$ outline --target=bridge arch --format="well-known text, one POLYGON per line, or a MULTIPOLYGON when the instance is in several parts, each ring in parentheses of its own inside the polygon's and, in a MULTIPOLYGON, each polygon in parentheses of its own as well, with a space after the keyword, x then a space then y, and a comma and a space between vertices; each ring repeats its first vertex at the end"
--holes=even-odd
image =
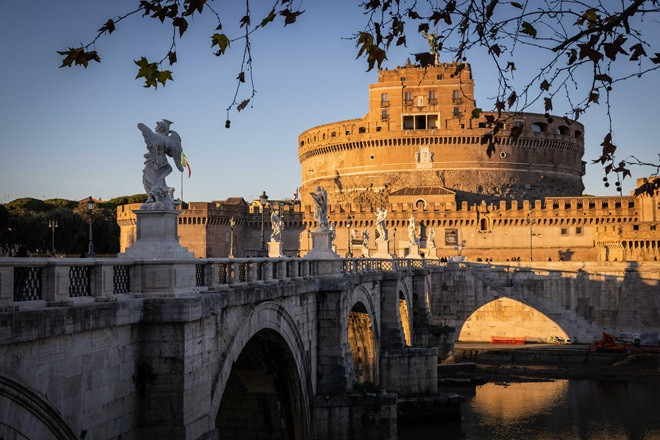
POLYGON ((352 290, 346 299, 346 309, 348 313, 345 320, 345 332, 347 336, 355 379, 359 383, 368 382, 379 383, 379 359, 380 345, 379 324, 372 296, 366 288, 361 285, 352 290))
POLYGON ((506 297, 501 297, 488 302, 477 309, 467 317, 460 327, 458 341, 465 342, 489 342, 491 337, 524 338, 528 341, 539 342, 547 342, 552 335, 568 339, 569 335, 562 327, 561 322, 556 322, 543 312, 521 301, 506 297))
POLYGON ((286 309, 272 301, 259 304, 244 321, 221 362, 218 381, 213 390, 210 413, 223 439, 246 438, 246 429, 270 431, 272 438, 301 439, 309 438, 311 430, 310 397, 312 393, 311 373, 306 369, 304 344, 294 321, 286 309), (231 415, 235 409, 249 413, 245 420, 241 420, 231 415), (248 421, 246 426, 238 426, 240 421, 248 421))
POLYGON ((412 346, 412 328, 413 318, 412 314, 413 308, 413 303, 410 292, 405 283, 400 282, 398 288, 398 313, 402 331, 404 338, 404 342, 405 346, 412 346))
POLYGON ((73 440, 78 438, 56 410, 51 407, 47 401, 36 393, 7 377, 0 375, 0 412, 3 416, 0 420, 0 438, 7 439, 39 439, 73 440))

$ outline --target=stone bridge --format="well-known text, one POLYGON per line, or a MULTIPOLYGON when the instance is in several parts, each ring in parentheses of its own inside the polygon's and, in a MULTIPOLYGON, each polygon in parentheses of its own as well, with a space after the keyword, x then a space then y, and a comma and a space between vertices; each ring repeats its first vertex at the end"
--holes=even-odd
POLYGON ((301 259, 284 259, 148 261, 124 259, 0 259, 0 437, 7 439, 38 438, 85 439, 128 438, 248 439, 255 438, 336 439, 351 438, 396 439, 397 401, 425 396, 438 405, 436 363, 451 349, 454 339, 481 340, 493 335, 526 336, 540 339, 560 332, 594 338, 601 331, 651 334, 658 334, 658 264, 608 263, 505 265, 404 260, 352 259, 329 262, 301 259), (332 271, 322 270, 325 264, 333 265, 332 271))

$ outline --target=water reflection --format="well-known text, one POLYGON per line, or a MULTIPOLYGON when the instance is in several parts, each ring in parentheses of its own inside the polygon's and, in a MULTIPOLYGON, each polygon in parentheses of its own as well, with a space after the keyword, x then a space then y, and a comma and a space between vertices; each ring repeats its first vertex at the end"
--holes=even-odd
POLYGON ((499 384, 489 383, 477 388, 477 399, 472 399, 471 403, 473 410, 481 415, 485 419, 494 419, 493 422, 507 423, 511 420, 515 421, 551 410, 565 395, 568 391, 568 380, 560 380, 551 382, 523 383, 499 384))
POLYGON ((540 440, 623 440, 660 440, 660 385, 608 381, 562 380, 553 382, 536 382, 511 384, 507 386, 488 384, 477 387, 475 396, 468 397, 462 407, 463 417, 462 424, 448 423, 410 427, 399 427, 399 440, 445 439, 540 440))

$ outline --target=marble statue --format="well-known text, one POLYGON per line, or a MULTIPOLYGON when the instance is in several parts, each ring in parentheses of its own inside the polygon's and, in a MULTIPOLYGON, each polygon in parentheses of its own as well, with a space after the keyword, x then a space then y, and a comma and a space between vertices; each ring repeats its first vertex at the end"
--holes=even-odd
POLYGON ((175 210, 176 205, 181 201, 172 197, 175 189, 167 186, 165 179, 172 171, 172 167, 168 162, 167 157, 173 158, 174 163, 179 171, 184 171, 181 162, 182 152, 181 139, 177 132, 169 129, 172 122, 165 119, 156 123, 155 132, 142 123, 136 124, 143 136, 148 150, 144 155, 143 184, 148 198, 140 209, 159 210, 175 210))
POLYGON ((409 241, 410 245, 419 245, 419 243, 416 236, 416 228, 414 216, 410 215, 412 216, 408 219, 408 233, 409 241))
POLYGON ((364 247, 368 247, 369 234, 366 228, 362 230, 362 244, 364 247))
POLYGON ((379 241, 384 241, 388 239, 388 234, 384 222, 387 215, 387 209, 378 208, 376 220, 376 230, 379 235, 377 239, 379 241))
POLYGON ((435 232, 434 228, 429 228, 427 232, 426 244, 426 248, 429 249, 434 249, 436 248, 435 237, 435 232))
POLYGON ((317 186, 316 191, 310 193, 315 203, 315 207, 314 218, 317 223, 317 230, 322 230, 327 231, 329 227, 327 217, 327 206, 328 198, 326 190, 320 186, 317 186))
POLYGON ((273 210, 270 217, 272 230, 271 237, 271 242, 281 242, 282 238, 281 236, 283 227, 281 219, 277 210, 273 210))
POLYGON ((333 243, 336 238, 336 231, 335 224, 333 223, 329 225, 329 232, 330 242, 333 243))

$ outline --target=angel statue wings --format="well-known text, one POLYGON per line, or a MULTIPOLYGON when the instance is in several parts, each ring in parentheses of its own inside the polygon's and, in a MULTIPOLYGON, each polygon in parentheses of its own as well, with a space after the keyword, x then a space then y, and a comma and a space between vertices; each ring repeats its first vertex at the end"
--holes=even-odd
POLYGON ((178 170, 183 171, 183 166, 181 162, 182 152, 181 139, 177 132, 169 129, 172 122, 164 119, 156 123, 155 132, 142 123, 136 124, 143 136, 148 150, 144 155, 143 183, 147 196, 147 200, 141 207, 142 209, 163 210, 173 210, 180 201, 173 198, 174 188, 168 187, 165 181, 166 177, 172 172, 172 168, 168 162, 167 157, 172 157, 178 170))

